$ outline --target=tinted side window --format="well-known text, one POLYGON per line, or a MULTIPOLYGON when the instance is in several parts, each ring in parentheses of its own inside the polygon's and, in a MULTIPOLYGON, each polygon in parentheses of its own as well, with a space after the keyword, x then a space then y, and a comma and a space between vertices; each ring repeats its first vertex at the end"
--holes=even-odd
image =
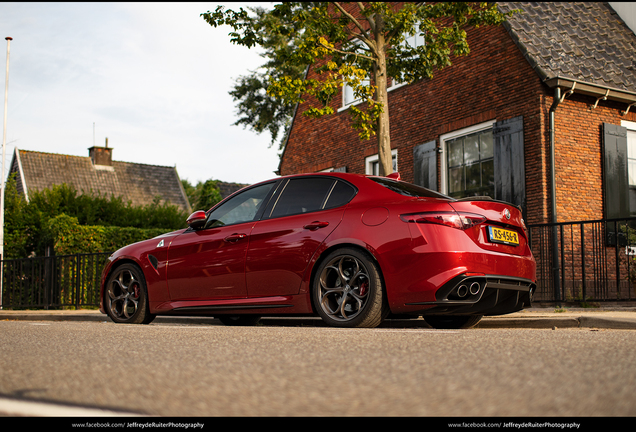
POLYGON ((325 209, 338 207, 347 203, 355 196, 356 190, 350 185, 342 181, 336 181, 336 183, 332 190, 327 199, 326 205, 324 207, 325 209))
POLYGON ((235 196, 214 210, 208 216, 205 228, 209 228, 246 222, 254 220, 264 200, 268 195, 275 183, 269 183, 249 189, 235 196))
POLYGON ((352 199, 356 192, 355 188, 345 182, 330 178, 322 177, 320 178, 315 177, 313 178, 291 179, 284 187, 272 210, 267 209, 265 217, 269 217, 273 218, 322 210, 328 208, 334 208, 346 204, 352 199))
POLYGON ((271 218, 316 211, 322 208, 329 193, 334 183, 334 179, 326 178, 304 178, 300 179, 291 179, 284 188, 271 214, 271 218))

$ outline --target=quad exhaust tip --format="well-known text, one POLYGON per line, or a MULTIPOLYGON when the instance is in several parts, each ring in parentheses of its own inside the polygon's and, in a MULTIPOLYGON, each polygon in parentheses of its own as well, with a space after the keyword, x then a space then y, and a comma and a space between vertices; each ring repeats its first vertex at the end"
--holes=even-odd
POLYGON ((476 295, 480 292, 481 286, 477 281, 473 282, 469 285, 465 284, 461 284, 456 290, 456 295, 460 298, 465 298, 468 294, 472 295, 476 295))
POLYGON ((480 284, 477 282, 473 282, 470 286, 469 291, 471 295, 475 295, 479 293, 480 289, 480 284))

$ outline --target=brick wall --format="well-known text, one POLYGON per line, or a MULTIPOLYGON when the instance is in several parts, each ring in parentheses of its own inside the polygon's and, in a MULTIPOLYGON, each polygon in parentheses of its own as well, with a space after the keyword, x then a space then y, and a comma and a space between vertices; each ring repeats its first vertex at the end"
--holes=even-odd
POLYGON ((604 218, 603 202, 602 152, 603 132, 603 122, 620 125, 622 120, 636 121, 636 116, 631 112, 626 116, 622 115, 627 105, 614 102, 601 101, 596 108, 592 108, 596 98, 575 94, 565 99, 558 107, 555 116, 555 144, 557 204, 558 221, 564 222, 604 218))
MULTIPOLYGON (((553 90, 544 85, 525 59, 503 26, 468 30, 471 55, 453 59, 453 65, 435 74, 434 78, 398 88, 389 92, 389 109, 391 125, 391 147, 398 150, 398 168, 403 180, 413 181, 413 147, 435 139, 439 147, 440 135, 491 120, 504 120, 523 115, 526 175, 527 223, 550 222, 550 187, 549 110, 553 100, 553 90)), ((557 213, 559 222, 603 218, 601 160, 602 122, 620 124, 620 120, 634 120, 635 115, 621 116, 626 107, 619 104, 602 101, 596 109, 590 109, 596 99, 574 94, 559 105, 556 114, 556 157, 557 213)), ((280 166, 281 175, 315 171, 346 166, 347 172, 364 173, 364 158, 377 153, 377 139, 361 141, 351 126, 348 110, 337 112, 342 101, 337 97, 332 106, 337 113, 317 120, 309 119, 301 114, 312 101, 300 105, 280 166)))
MULTIPOLYGON (((543 123, 548 124, 541 109, 546 90, 503 27, 499 26, 468 30, 471 55, 453 59, 453 65, 435 73, 434 78, 398 88, 389 92, 389 106, 392 148, 398 149, 398 170, 405 181, 413 181, 413 147, 433 139, 439 144, 439 135, 490 120, 501 120, 523 115, 526 147, 528 212, 530 220, 543 220, 548 216, 543 192, 548 181, 546 176, 549 158, 545 134, 541 133, 543 123)), ((281 175, 305 172, 313 172, 328 168, 346 166, 348 172, 364 173, 364 158, 377 153, 377 139, 361 141, 352 127, 348 109, 314 121, 300 114, 313 102, 309 101, 299 107, 280 167, 281 175)), ((342 100, 338 99, 331 106, 337 111, 342 100)))

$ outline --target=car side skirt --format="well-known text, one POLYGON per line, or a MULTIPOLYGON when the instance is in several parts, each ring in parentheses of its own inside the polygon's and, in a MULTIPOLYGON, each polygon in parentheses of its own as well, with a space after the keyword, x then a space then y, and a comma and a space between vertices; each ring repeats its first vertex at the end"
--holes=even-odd
POLYGON ((306 315, 313 314, 313 311, 308 303, 305 295, 290 295, 288 296, 279 296, 215 300, 171 301, 154 304, 151 303, 151 312, 158 315, 206 316, 213 316, 216 314, 228 314, 277 315, 275 314, 287 315, 291 314, 306 315))

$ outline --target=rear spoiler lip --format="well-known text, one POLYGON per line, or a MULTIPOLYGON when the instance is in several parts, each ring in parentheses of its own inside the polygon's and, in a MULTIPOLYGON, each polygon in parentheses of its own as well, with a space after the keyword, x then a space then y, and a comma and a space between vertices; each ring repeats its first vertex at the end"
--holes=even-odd
POLYGON ((489 201, 507 205, 517 208, 519 211, 523 211, 522 210, 521 206, 510 203, 505 201, 497 200, 494 199, 488 196, 473 196, 471 197, 465 197, 457 199, 456 200, 450 202, 473 201, 489 201))

